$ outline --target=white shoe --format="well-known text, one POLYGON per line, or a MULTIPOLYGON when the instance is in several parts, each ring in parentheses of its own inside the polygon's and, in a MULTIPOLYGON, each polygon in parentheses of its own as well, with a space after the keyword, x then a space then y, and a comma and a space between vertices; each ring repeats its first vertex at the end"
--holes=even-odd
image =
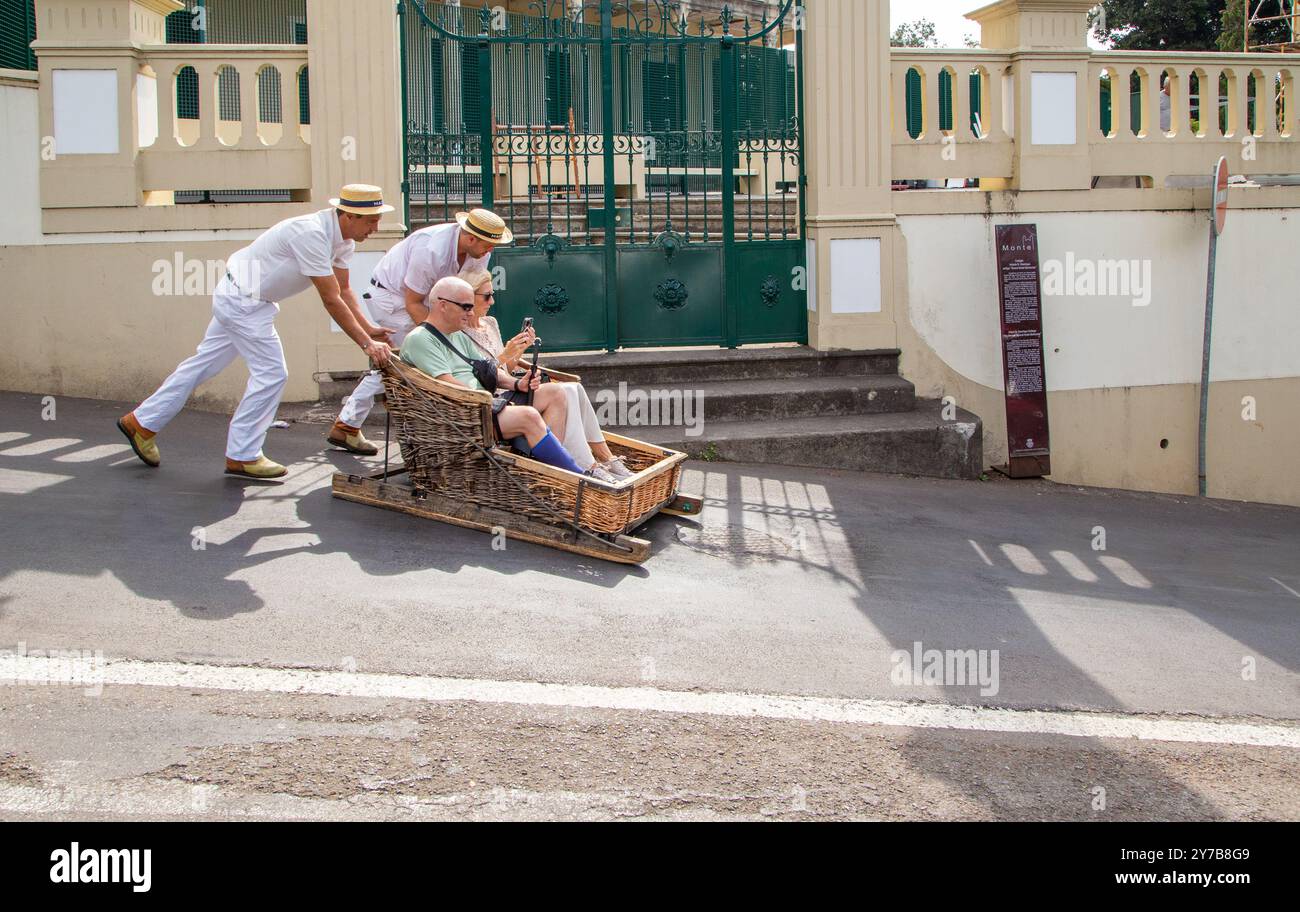
POLYGON ((603 468, 600 463, 596 463, 584 473, 586 476, 607 484, 616 485, 619 483, 619 479, 603 468))
POLYGON ((630 470, 626 465, 624 457, 615 457, 610 460, 602 463, 598 463, 606 472, 619 480, 623 480, 634 477, 636 473, 630 470))

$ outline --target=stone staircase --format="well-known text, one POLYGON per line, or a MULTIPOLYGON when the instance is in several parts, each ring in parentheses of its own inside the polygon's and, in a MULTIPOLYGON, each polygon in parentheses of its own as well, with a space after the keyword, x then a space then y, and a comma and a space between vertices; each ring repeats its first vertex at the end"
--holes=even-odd
POLYGON ((944 421, 942 403, 918 400, 913 385, 898 374, 899 351, 819 353, 807 348, 760 349, 618 353, 613 355, 553 356, 544 361, 555 368, 580 375, 598 411, 609 413, 611 431, 683 451, 705 460, 823 468, 961 479, 977 479, 983 470, 981 419, 958 409, 954 421, 944 421), (677 419, 674 425, 646 426, 656 420, 677 419), (644 401, 644 414, 636 414, 636 400, 644 401), (695 401, 693 413, 686 410, 687 397, 695 401))
MULTIPOLYGON (((942 403, 917 399, 913 385, 898 375, 898 350, 820 353, 801 347, 767 349, 666 351, 628 351, 612 354, 549 356, 543 363, 580 376, 608 430, 688 453, 702 460, 823 468, 961 479, 979 478, 983 468, 981 418, 960 409, 947 421, 942 403)), ((322 398, 335 405, 352 390, 352 381, 340 378, 322 385, 322 398)), ((382 435, 382 411, 368 425, 382 435)))

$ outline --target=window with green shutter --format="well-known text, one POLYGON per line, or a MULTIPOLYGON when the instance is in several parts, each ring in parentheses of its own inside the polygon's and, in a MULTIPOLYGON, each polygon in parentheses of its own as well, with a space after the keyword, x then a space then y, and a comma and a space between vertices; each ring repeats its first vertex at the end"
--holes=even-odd
POLYGON ((481 128, 481 111, 478 48, 475 44, 459 43, 462 67, 461 76, 461 102, 462 122, 456 132, 478 132, 481 128))
POLYGON ((939 83, 939 127, 941 131, 953 131, 953 81, 951 72, 945 69, 940 71, 938 79, 939 83))
POLYGON ((1113 106, 1112 101, 1113 79, 1105 75, 1099 82, 1100 102, 1100 126, 1102 135, 1107 138, 1111 133, 1113 126, 1113 106))
POLYGON ((984 121, 982 106, 982 79, 980 71, 975 71, 970 74, 970 87, 971 131, 977 137, 983 137, 984 121))
POLYGON ((906 78, 906 122, 908 134, 914 139, 920 138, 923 128, 923 84, 920 72, 916 68, 912 68, 907 71, 906 78))
POLYGON ((37 70, 37 64, 35 56, 29 45, 35 40, 35 23, 34 0, 0 0, 0 68, 23 70, 37 70))
POLYGON ((572 83, 571 60, 568 46, 547 46, 545 53, 545 70, 546 108, 547 124, 554 126, 567 126, 572 103, 572 83))
POLYGON ((309 70, 305 66, 300 72, 298 78, 298 84, 300 103, 299 119, 301 125, 311 125, 310 95, 309 90, 309 70))
POLYGON ((423 114, 425 121, 425 129, 431 132, 449 132, 445 121, 444 74, 444 46, 448 41, 436 39, 429 42, 429 71, 434 77, 431 85, 423 86, 425 106, 423 114))
POLYGON ((176 77, 176 115, 178 119, 189 120, 198 120, 200 116, 199 81, 197 71, 190 66, 185 66, 178 73, 176 77))

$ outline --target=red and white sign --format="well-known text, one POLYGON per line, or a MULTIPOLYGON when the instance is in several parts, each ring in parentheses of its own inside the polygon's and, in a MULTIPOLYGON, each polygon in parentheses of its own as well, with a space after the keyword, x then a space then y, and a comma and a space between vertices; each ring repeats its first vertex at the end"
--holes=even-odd
POLYGON ((1215 234, 1221 236, 1224 232, 1228 211, 1228 197, 1229 175, 1227 160, 1225 156, 1219 160, 1215 173, 1215 187, 1214 206, 1215 234))

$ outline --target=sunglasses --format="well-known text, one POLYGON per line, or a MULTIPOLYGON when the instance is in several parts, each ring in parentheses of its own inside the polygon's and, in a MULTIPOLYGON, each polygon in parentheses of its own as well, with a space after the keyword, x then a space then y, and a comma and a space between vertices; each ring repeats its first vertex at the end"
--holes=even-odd
POLYGON ((485 299, 492 300, 495 298, 494 292, 489 292, 485 293, 476 293, 476 297, 481 297, 485 299))
POLYGON ((439 300, 443 302, 452 304, 462 309, 463 311, 468 312, 472 311, 474 307, 473 303, 463 303, 440 297, 439 300))

